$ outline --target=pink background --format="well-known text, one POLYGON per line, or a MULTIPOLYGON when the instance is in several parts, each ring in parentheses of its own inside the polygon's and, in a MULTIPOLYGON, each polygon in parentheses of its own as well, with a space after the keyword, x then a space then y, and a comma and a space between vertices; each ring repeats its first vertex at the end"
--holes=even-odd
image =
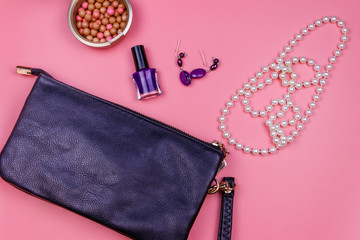
MULTIPOLYGON (((61 81, 116 103, 121 104, 170 124, 207 141, 217 139, 224 142, 218 129, 218 116, 226 100, 250 77, 264 65, 274 60, 278 53, 299 30, 325 15, 335 15, 344 20, 350 31, 347 47, 335 66, 318 107, 302 134, 290 146, 274 155, 265 157, 246 155, 232 148, 228 161, 229 165, 219 176, 235 176, 238 186, 236 193, 233 240, 360 240, 360 161, 358 149, 360 131, 359 118, 360 87, 359 74, 360 35, 359 2, 354 0, 250 1, 222 1, 206 0, 160 1, 132 0, 134 19, 130 32, 120 44, 105 50, 94 49, 83 45, 74 38, 68 29, 66 16, 70 1, 13 0, 1 2, 0 74, 0 150, 3 147, 15 123, 35 78, 16 75, 15 65, 24 65, 43 68, 61 81), (145 44, 151 66, 158 69, 163 96, 147 101, 137 101, 134 86, 130 76, 134 70, 130 49, 135 44, 145 44), (198 49, 203 49, 208 58, 215 56, 221 60, 220 68, 188 87, 182 86, 178 78, 179 71, 174 58, 174 50, 178 36, 182 39, 181 50, 190 53, 184 60, 186 70, 202 66, 198 49)), ((0 240, 32 239, 43 240, 97 240, 128 239, 121 235, 87 219, 28 195, 0 180, 0 240)), ((297 45, 295 53, 316 59, 319 63, 324 64, 338 43, 340 35, 338 28, 332 25, 321 27, 297 45)), ((231 132, 240 140, 252 146, 267 146, 270 141, 262 119, 253 120, 238 107, 232 111, 229 125, 231 132)), ((189 239, 216 239, 221 195, 208 196, 191 231, 189 239)), ((270 98, 279 98, 284 89, 276 86, 262 94, 257 94, 255 101, 259 107, 268 103, 270 98)), ((299 75, 299 80, 310 79, 310 72, 300 67, 295 69, 299 75)), ((301 96, 296 99, 302 106, 310 100, 309 96, 301 96)), ((313 93, 313 89, 303 94, 313 93)))

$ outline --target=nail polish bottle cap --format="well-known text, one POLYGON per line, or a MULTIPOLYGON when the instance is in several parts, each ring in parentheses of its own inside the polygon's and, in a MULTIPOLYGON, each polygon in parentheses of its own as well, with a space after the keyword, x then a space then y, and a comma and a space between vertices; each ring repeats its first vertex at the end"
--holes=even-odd
POLYGON ((131 49, 135 65, 136 69, 136 71, 149 68, 148 62, 146 57, 145 50, 143 45, 138 45, 131 48, 131 49))

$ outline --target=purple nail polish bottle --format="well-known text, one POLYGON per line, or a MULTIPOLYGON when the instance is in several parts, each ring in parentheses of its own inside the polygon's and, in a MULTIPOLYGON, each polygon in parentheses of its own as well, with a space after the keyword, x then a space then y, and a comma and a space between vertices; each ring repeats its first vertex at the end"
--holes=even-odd
POLYGON ((136 87, 138 100, 154 97, 158 95, 163 94, 159 86, 156 69, 150 68, 148 63, 143 45, 138 45, 131 48, 134 61, 136 69, 136 72, 132 76, 136 87))

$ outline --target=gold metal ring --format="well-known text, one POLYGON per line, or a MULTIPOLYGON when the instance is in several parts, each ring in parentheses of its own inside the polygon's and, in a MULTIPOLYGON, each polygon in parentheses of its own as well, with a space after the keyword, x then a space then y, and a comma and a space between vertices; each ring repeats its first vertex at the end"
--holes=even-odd
POLYGON ((212 181, 215 181, 215 185, 211 186, 208 190, 208 194, 213 194, 217 192, 219 190, 220 186, 219 182, 216 178, 212 181))

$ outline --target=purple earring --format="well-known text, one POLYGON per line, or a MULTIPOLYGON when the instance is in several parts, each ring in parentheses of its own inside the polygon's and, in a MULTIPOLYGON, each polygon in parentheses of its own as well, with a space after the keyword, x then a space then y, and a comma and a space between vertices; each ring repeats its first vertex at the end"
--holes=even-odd
MULTIPOLYGON (((187 86, 191 84, 192 79, 197 79, 201 78, 205 76, 207 72, 215 70, 217 68, 219 64, 219 60, 216 58, 212 58, 212 65, 206 70, 202 68, 198 68, 191 71, 190 73, 184 70, 183 71, 182 64, 183 66, 183 61, 182 59, 188 54, 185 52, 181 52, 178 54, 179 49, 180 45, 180 39, 178 39, 178 43, 177 47, 175 51, 175 56, 177 59, 177 63, 180 68, 181 72, 180 73, 180 79, 183 85, 187 86)), ((203 64, 207 67, 206 61, 203 52, 200 50, 201 55, 203 60, 203 64)))

